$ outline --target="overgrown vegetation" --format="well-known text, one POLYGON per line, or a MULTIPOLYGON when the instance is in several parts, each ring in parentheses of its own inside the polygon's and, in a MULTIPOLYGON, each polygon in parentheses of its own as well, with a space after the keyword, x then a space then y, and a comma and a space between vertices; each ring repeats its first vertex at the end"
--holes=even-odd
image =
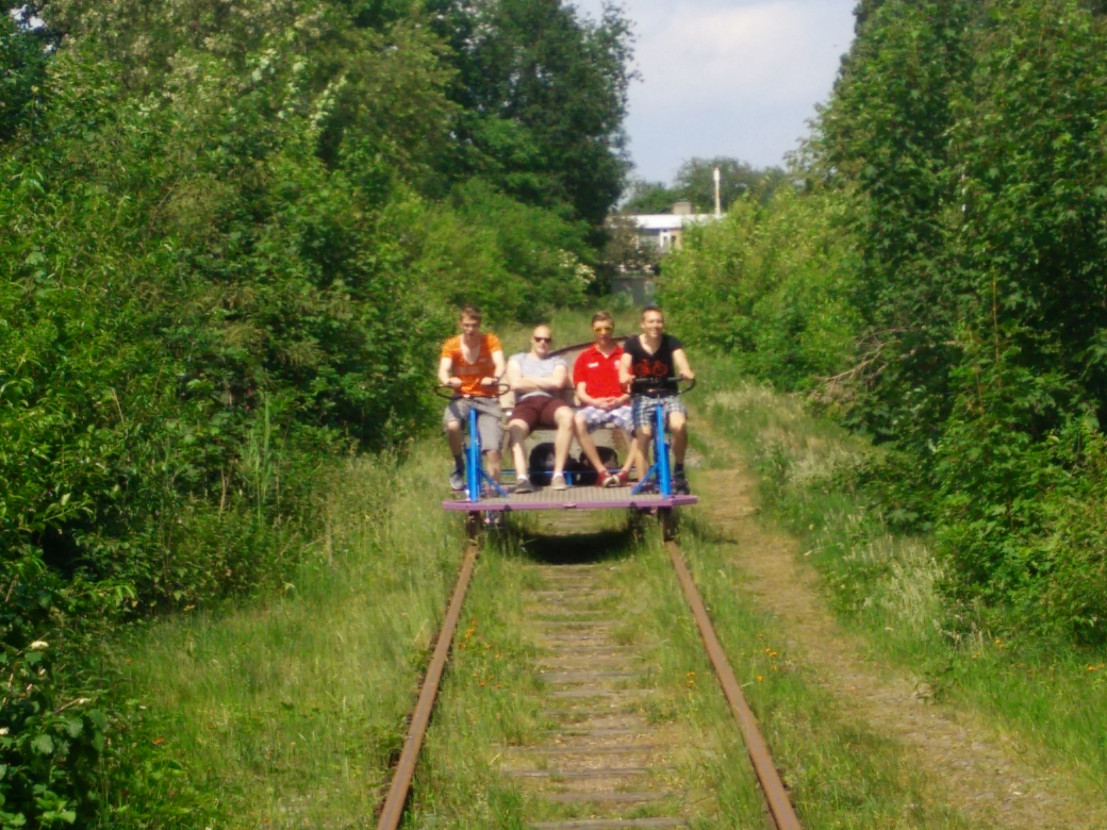
POLYGON ((1035 765, 1065 769, 1069 782, 1055 786, 1054 796, 1070 785, 1087 794, 1058 809, 1075 811, 1071 821, 1078 822, 1090 799, 1094 802, 1107 772, 1107 724, 1099 704, 1106 678, 1104 648, 1066 642, 1063 637, 979 627, 980 613, 966 605, 952 610, 945 594, 952 576, 932 536, 906 534, 887 506, 887 484, 872 485, 873 473, 889 470, 888 451, 808 410, 801 395, 776 392, 766 384, 750 382, 728 359, 700 362, 703 384, 696 394, 714 433, 731 439, 758 476, 761 514, 768 525, 779 524, 797 541, 804 560, 818 573, 821 592, 847 630, 864 635, 865 654, 915 680, 918 700, 941 703, 953 710, 981 714, 1004 735, 1018 735, 1018 744, 1035 765))
POLYGON ((481 303, 490 322, 532 318, 581 299, 592 280, 596 220, 615 201, 625 167, 621 132, 631 42, 626 22, 616 11, 588 22, 557 2, 488 8, 461 2, 345 4, 327 0, 162 4, 46 0, 4 4, 0 27, 0 543, 0 827, 143 823, 114 777, 143 766, 143 747, 122 737, 137 721, 93 661, 105 628, 154 614, 207 608, 286 581, 319 531, 316 475, 342 454, 402 446, 428 418, 429 372, 459 302, 481 303), (531 79, 510 108, 487 107, 520 73, 531 79), (503 46, 476 54, 458 50, 475 31, 503 46), (559 32, 556 60, 535 37, 541 29, 559 32), (569 106, 564 91, 577 89, 589 106, 569 106), (577 147, 561 147, 558 135, 577 135, 577 147))
POLYGON ((734 206, 725 221, 692 237, 685 250, 665 262, 667 307, 673 310, 673 327, 701 348, 736 353, 752 374, 787 389, 807 391, 813 401, 889 450, 864 474, 885 518, 897 527, 935 533, 950 626, 1046 636, 1084 645, 1107 643, 1107 527, 1103 520, 1103 421, 1107 408, 1102 342, 1107 326, 1107 142, 1107 84, 1095 58, 1107 46, 1107 17, 1101 5, 1073 0, 983 2, 875 0, 858 4, 856 38, 813 134, 791 174, 804 184, 799 193, 779 193, 766 208, 748 202, 734 206))

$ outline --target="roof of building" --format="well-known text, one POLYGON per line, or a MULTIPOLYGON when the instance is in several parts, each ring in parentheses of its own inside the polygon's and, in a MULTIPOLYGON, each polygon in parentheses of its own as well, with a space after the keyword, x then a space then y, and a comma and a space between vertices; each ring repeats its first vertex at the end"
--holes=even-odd
POLYGON ((640 230, 660 231, 680 229, 695 224, 699 224, 714 221, 717 217, 713 214, 688 214, 684 215, 670 214, 630 214, 629 216, 640 230))

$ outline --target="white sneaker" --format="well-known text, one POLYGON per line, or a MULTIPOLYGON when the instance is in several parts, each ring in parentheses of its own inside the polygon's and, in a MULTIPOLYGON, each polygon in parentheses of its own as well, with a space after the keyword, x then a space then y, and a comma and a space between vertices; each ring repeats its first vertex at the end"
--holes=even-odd
POLYGON ((564 474, 558 473, 551 478, 550 488, 553 490, 566 490, 568 487, 564 474))

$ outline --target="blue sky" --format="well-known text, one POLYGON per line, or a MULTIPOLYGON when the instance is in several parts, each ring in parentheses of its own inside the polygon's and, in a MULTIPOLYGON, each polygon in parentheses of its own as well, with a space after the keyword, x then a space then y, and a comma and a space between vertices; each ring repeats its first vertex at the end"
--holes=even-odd
MULTIPOLYGON (((816 105, 827 100, 843 54, 848 51, 852 38, 856 0, 620 0, 626 16, 635 23, 635 65, 642 78, 631 86, 627 130, 637 177, 670 184, 679 166, 689 158, 733 157, 757 167, 782 165, 784 157, 810 131, 807 122, 814 118, 816 105)), ((603 0, 568 0, 587 16, 599 20, 603 0)))

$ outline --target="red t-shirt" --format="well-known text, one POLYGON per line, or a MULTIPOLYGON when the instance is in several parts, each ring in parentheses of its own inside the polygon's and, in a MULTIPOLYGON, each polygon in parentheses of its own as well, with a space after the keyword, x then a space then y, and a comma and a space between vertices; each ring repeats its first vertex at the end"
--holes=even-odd
POLYGON ((579 355, 574 365, 573 374, 574 388, 583 382, 587 394, 594 398, 619 397, 624 393, 619 380, 619 363, 624 350, 617 343, 611 355, 605 356, 594 344, 579 355))
POLYGON ((481 333, 477 357, 471 364, 465 361, 461 343, 462 335, 456 335, 450 338, 442 345, 440 358, 450 358, 452 362, 452 374, 463 381, 459 393, 463 395, 493 397, 499 394, 495 388, 489 389, 480 384, 482 377, 495 377, 495 366, 492 355, 496 351, 503 351, 497 335, 490 333, 481 333))

